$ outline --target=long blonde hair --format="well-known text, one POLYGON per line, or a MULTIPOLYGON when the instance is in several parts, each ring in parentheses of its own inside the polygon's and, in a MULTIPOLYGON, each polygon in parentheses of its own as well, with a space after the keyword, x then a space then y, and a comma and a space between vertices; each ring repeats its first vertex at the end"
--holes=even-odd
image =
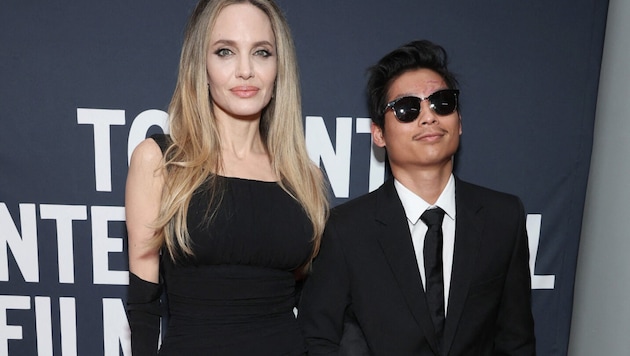
POLYGON ((222 191, 216 173, 221 172, 220 139, 208 89, 206 63, 210 33, 219 14, 224 8, 232 4, 249 3, 262 10, 269 18, 275 36, 278 69, 274 94, 269 104, 263 111, 260 123, 260 132, 271 160, 272 167, 281 187, 301 204, 313 226, 313 256, 317 253, 328 212, 327 191, 322 173, 308 158, 304 137, 301 107, 301 99, 295 49, 287 22, 278 6, 271 0, 200 0, 193 12, 188 23, 180 59, 178 80, 169 108, 169 123, 172 143, 164 155, 166 177, 159 216, 156 222, 157 231, 155 243, 160 246, 165 245, 171 258, 175 259, 181 255, 193 255, 190 238, 186 224, 189 204, 194 193, 202 184, 208 184, 210 193, 209 209, 213 205, 215 210, 209 210, 209 218, 213 217, 221 201, 222 191))

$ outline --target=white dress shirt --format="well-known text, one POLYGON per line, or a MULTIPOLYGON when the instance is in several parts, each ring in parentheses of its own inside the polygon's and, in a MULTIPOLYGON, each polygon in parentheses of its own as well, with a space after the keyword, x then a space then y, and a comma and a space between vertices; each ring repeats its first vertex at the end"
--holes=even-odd
POLYGON ((445 314, 448 310, 448 299, 450 288, 450 282, 452 271, 454 247, 456 210, 455 203, 455 182, 454 177, 452 173, 447 184, 434 205, 429 204, 410 190, 397 180, 394 180, 394 185, 404 208, 411 234, 417 262, 421 277, 423 287, 426 291, 426 276, 424 264, 423 250, 425 235, 428 228, 419 218, 425 210, 436 207, 440 207, 445 213, 444 219, 442 224, 443 236, 443 270, 444 284, 445 314))

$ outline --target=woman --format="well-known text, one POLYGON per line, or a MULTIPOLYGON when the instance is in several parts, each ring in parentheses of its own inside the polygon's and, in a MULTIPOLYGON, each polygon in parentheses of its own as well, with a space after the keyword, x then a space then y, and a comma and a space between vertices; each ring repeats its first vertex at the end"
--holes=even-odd
POLYGON ((157 354, 160 322, 160 296, 164 285, 168 301, 168 326, 159 351, 159 355, 251 355, 297 355, 305 353, 304 342, 293 313, 296 281, 317 251, 327 212, 326 191, 321 173, 308 159, 304 141, 296 60, 287 23, 276 4, 269 0, 202 0, 195 9, 188 24, 180 61, 178 81, 169 109, 170 136, 156 136, 142 142, 133 152, 127 180, 126 197, 130 277, 128 308, 134 356, 157 354))

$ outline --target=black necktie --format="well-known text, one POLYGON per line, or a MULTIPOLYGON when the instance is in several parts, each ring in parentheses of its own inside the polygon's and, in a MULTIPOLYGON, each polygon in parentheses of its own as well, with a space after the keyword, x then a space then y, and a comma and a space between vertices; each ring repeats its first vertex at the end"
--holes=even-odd
POLYGON ((442 250, 443 241, 442 224, 444 216, 444 211, 439 208, 426 210, 421 216, 421 220, 429 227, 425 236, 423 253, 426 278, 426 294, 428 307, 435 329, 438 345, 441 347, 445 318, 444 289, 443 273, 442 250))

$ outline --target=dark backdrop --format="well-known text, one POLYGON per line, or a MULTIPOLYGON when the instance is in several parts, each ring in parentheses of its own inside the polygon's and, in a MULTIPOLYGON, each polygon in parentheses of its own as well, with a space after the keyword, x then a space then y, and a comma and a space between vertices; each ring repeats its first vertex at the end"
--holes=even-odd
MULTIPOLYGON (((124 220, 124 190, 128 153, 146 133, 160 130, 174 85, 184 24, 195 1, 138 0, 30 2, 7 0, 0 2, 0 226, 0 355, 129 355, 128 327, 123 308, 126 296, 127 268, 124 220)), ((306 134, 311 157, 322 166, 330 179, 335 205, 375 188, 383 179, 382 151, 371 152, 365 97, 366 69, 393 48, 415 39, 429 39, 443 45, 449 52, 452 68, 460 77, 464 133, 455 171, 463 179, 521 196, 528 213, 536 327, 539 355, 565 355, 567 351, 577 250, 590 158, 597 89, 608 2, 600 0, 522 1, 318 1, 278 0, 291 24, 299 56, 306 134)))

